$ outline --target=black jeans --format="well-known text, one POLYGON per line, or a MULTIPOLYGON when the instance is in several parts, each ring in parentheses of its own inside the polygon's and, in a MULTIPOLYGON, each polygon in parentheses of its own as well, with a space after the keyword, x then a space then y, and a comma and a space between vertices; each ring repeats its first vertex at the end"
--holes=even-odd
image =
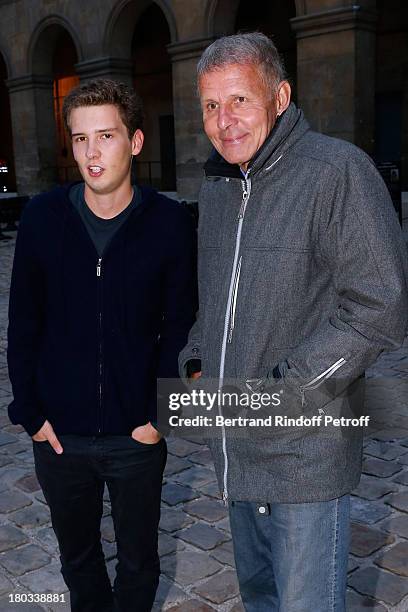
POLYGON ((59 545, 62 565, 61 572, 70 591, 72 612, 151 612, 159 580, 160 566, 157 548, 162 478, 167 455, 165 439, 154 445, 140 443, 126 436, 83 437, 70 435, 59 437, 64 450, 63 455, 57 455, 48 442, 33 442, 36 472, 51 512, 52 523, 59 545), (117 547, 117 562, 113 593, 109 580, 101 544, 100 526, 103 509, 103 494, 105 482, 109 490, 117 547))

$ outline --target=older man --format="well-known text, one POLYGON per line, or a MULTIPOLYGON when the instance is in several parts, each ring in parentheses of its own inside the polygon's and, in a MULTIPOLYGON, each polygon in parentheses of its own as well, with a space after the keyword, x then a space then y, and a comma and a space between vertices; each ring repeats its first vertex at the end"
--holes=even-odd
MULTIPOLYGON (((268 379, 273 389, 283 391, 281 409, 291 415, 351 415, 362 398, 355 395, 356 382, 381 351, 399 347, 407 325, 406 252, 388 193, 370 158, 352 144, 313 133, 303 115, 290 100, 291 90, 279 55, 271 40, 258 32, 220 38, 205 50, 198 64, 198 83, 205 131, 215 150, 205 166, 205 177, 200 196, 199 257, 200 314, 179 361, 184 376, 201 359, 202 376, 217 378, 221 389, 224 380, 234 378, 256 386, 268 379)), ((244 605, 248 612, 344 612, 349 536, 349 493, 358 484, 361 468, 362 428, 331 428, 330 432, 314 427, 274 428, 256 437, 236 437, 224 427, 221 440, 211 442, 219 482, 229 507, 237 570, 244 605)))

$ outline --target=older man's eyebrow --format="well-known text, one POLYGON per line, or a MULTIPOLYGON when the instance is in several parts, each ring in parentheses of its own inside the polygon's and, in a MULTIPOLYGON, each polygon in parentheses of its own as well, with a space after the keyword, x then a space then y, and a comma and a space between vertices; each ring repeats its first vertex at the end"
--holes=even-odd
MULTIPOLYGON (((245 90, 239 90, 237 89, 226 96, 227 99, 232 99, 238 97, 236 96, 241 96, 248 97, 251 93, 245 90)), ((204 102, 215 102, 219 101, 214 97, 210 97, 210 96, 206 98, 202 98, 203 103, 204 102)))
MULTIPOLYGON (((110 127, 112 128, 107 128, 95 130, 94 133, 102 133, 116 131, 119 129, 116 127, 110 127)), ((80 132, 76 133, 74 133, 73 132, 72 137, 86 135, 85 132, 80 132)))

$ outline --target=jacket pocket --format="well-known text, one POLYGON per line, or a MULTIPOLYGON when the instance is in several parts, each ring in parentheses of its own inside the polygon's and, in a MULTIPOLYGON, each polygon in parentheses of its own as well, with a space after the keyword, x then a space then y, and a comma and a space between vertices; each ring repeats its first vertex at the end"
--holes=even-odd
POLYGON ((300 386, 301 400, 302 408, 306 402, 305 395, 307 391, 311 391, 316 389, 322 385, 326 381, 340 368, 347 363, 346 359, 342 357, 334 363, 331 366, 307 383, 300 386))
POLYGON ((230 307, 229 318, 229 322, 228 343, 232 343, 232 337, 235 325, 236 313, 236 309, 238 293, 240 279, 242 260, 242 256, 240 256, 236 270, 235 275, 233 286, 231 302, 230 307))

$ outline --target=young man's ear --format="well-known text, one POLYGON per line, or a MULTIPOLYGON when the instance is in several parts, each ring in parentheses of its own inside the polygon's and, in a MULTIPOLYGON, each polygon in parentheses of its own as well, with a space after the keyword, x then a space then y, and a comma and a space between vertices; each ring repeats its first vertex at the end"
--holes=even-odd
POLYGON ((144 141, 144 136, 143 132, 139 129, 137 130, 136 130, 131 140, 132 144, 132 155, 138 155, 142 149, 144 141))

